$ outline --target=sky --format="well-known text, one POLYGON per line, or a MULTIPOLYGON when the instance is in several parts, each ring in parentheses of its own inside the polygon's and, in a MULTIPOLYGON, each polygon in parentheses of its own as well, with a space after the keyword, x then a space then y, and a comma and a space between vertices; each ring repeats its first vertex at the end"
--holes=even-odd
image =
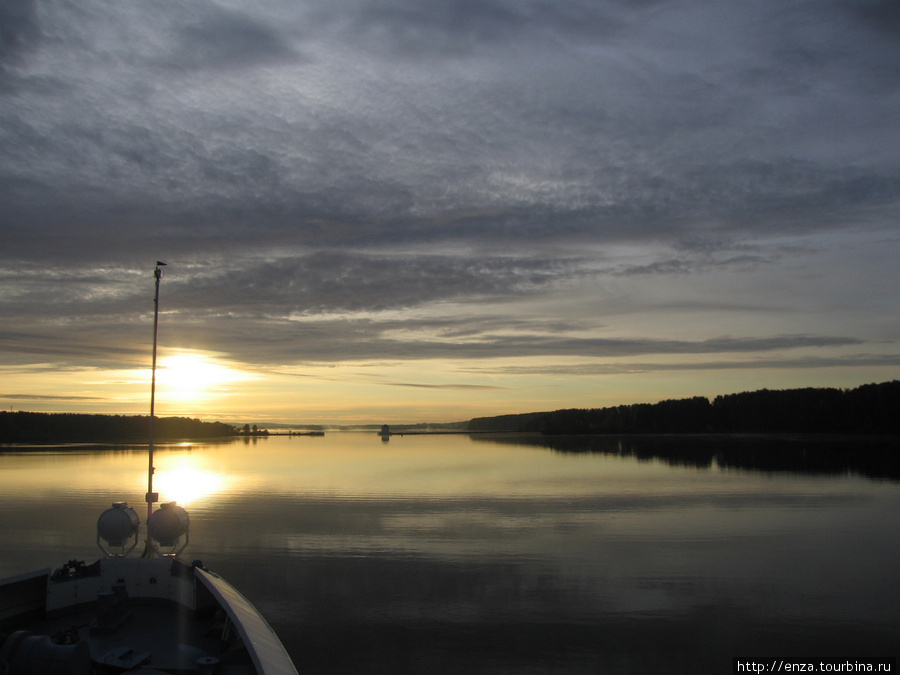
POLYGON ((895 0, 552 0, 140 0, 5 0, 0 6, 0 404, 3 410, 148 414, 155 261, 167 262, 160 286, 159 362, 156 413, 240 423, 344 424, 460 421, 487 415, 626 404, 769 388, 848 387, 900 378, 900 4, 895 0))

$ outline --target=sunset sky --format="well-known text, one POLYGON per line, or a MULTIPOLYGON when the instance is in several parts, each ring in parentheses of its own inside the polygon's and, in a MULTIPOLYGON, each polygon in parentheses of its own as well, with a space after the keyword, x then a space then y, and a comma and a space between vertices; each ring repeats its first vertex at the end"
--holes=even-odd
POLYGON ((718 3, 688 0, 140 0, 5 0, 0 6, 0 403, 4 410, 148 413, 154 262, 167 262, 161 286, 159 414, 258 424, 453 421, 479 416, 805 386, 849 387, 900 378, 900 5, 894 0, 760 0, 718 3))

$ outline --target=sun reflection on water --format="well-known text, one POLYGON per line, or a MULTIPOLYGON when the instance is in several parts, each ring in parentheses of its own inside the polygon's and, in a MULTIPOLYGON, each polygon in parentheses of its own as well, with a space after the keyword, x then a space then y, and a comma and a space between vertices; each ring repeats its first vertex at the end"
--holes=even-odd
POLYGON ((174 501, 185 507, 216 494, 224 492, 234 485, 238 478, 204 467, 196 458, 189 456, 178 456, 171 461, 158 464, 154 477, 154 489, 159 493, 161 501, 174 501))

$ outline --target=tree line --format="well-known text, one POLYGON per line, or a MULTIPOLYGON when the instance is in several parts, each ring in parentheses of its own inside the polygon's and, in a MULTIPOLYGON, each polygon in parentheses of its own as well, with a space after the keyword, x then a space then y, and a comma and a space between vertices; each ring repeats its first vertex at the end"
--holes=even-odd
POLYGON ((900 380, 877 384, 867 384, 853 389, 809 388, 782 390, 762 390, 717 396, 711 401, 704 397, 666 400, 653 404, 634 404, 594 409, 570 409, 471 419, 468 426, 469 431, 510 431, 555 434, 700 433, 813 433, 900 434, 900 380))
MULTIPOLYGON (((62 413, 14 412, 0 412, 0 443, 102 442, 147 442, 150 430, 150 416, 138 416, 62 413)), ((237 431, 233 426, 219 422, 209 422, 183 417, 155 417, 153 426, 154 438, 158 440, 195 439, 205 439, 235 435, 237 431)))

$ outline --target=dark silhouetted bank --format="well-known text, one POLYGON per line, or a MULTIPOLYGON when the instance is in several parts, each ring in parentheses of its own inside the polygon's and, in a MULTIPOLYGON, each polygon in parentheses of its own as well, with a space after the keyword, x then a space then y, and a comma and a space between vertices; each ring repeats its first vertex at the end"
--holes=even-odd
MULTIPOLYGON (((150 416, 132 416, 89 414, 23 412, 0 412, 0 443, 54 443, 58 442, 77 443, 142 441, 149 436, 150 416)), ((180 417, 167 417, 154 419, 154 435, 157 440, 205 439, 232 436, 237 434, 235 427, 227 424, 180 417)))
POLYGON ((704 397, 662 401, 655 404, 635 404, 595 409, 570 409, 471 419, 468 427, 470 431, 537 432, 547 434, 711 433, 817 433, 840 434, 900 434, 900 380, 878 384, 867 384, 853 389, 809 388, 782 390, 763 390, 718 396, 712 401, 704 397))

